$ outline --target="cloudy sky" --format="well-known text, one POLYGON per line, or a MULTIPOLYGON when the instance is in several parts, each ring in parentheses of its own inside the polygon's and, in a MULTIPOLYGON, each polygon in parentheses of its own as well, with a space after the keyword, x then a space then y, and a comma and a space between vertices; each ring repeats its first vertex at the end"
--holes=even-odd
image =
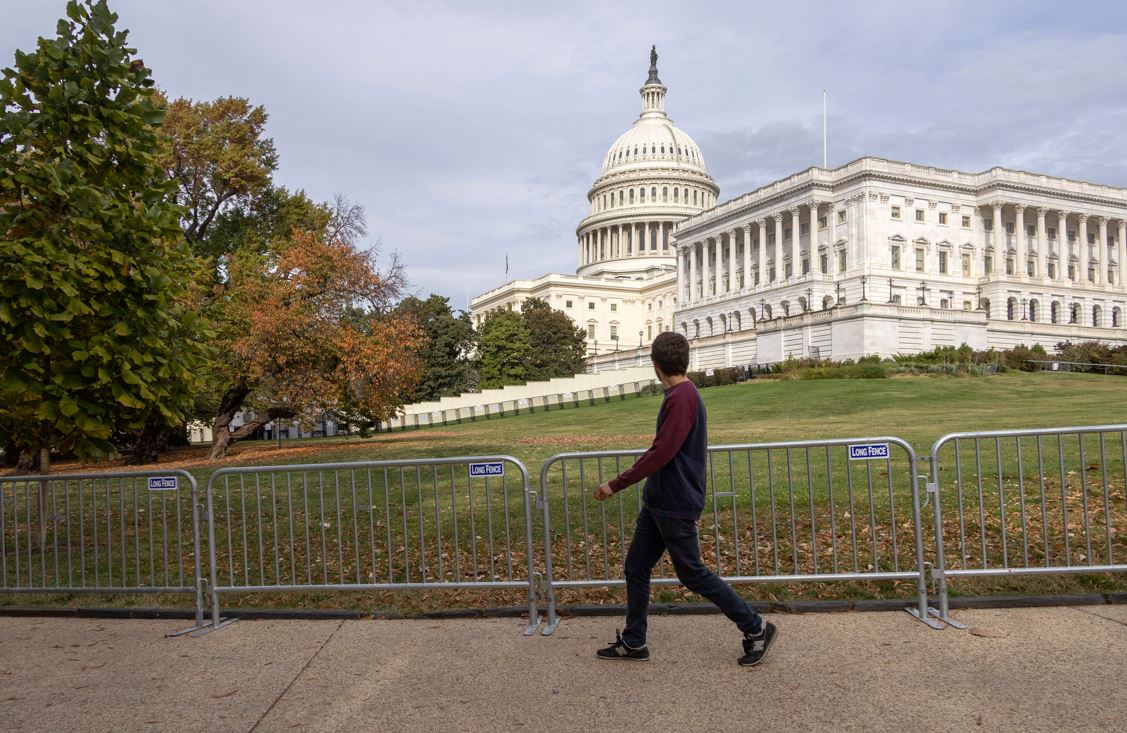
MULTIPOLYGON (((1000 165, 1127 187, 1127 4, 1120 0, 1056 2, 994 0, 811 2, 511 2, 369 2, 361 0, 110 0, 135 46, 167 93, 199 100, 237 94, 265 106, 281 160, 276 180, 324 201, 337 191, 366 206, 373 243, 401 252, 417 293, 440 292, 461 308, 471 296, 503 283, 506 252, 512 278, 575 270, 574 227, 586 212, 586 193, 610 144, 637 118, 650 45, 657 43, 670 117, 699 143, 724 200, 821 161, 821 90, 829 93, 829 162, 832 167, 866 154, 974 172, 1000 165)), ((0 0, 0 65, 11 65, 15 48, 30 50, 39 35, 52 35, 65 0, 0 0)))

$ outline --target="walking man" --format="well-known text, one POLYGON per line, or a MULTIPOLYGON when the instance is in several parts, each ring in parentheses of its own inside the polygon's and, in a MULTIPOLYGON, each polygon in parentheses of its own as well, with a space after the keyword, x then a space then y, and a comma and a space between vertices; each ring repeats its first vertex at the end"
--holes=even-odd
POLYGON ((593 496, 601 501, 644 479, 643 502, 625 562, 627 593, 627 616, 625 628, 609 646, 596 652, 599 659, 645 661, 651 659, 646 643, 651 571, 667 549, 681 584, 717 605, 743 634, 743 654, 738 661, 741 666, 755 666, 763 660, 777 636, 776 626, 763 620, 734 590, 706 567, 701 560, 698 539, 699 518, 706 502, 707 418, 704 404, 694 384, 686 376, 689 358, 689 342, 680 334, 662 331, 652 343, 651 360, 665 395, 657 419, 657 431, 652 445, 632 467, 614 479, 599 486, 593 496))

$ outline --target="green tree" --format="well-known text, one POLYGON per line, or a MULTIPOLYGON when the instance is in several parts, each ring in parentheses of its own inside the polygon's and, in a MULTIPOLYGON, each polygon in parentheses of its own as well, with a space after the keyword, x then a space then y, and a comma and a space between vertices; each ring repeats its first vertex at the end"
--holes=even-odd
POLYGON ((529 334, 529 347, 526 370, 526 381, 541 381, 556 377, 568 377, 583 372, 586 347, 586 334, 563 312, 552 308, 544 299, 530 298, 522 304, 522 317, 529 334))
POLYGON ((481 387, 487 389, 500 387, 511 384, 519 384, 527 381, 527 369, 530 344, 530 335, 521 315, 510 311, 500 311, 487 317, 482 325, 479 341, 481 387))
POLYGON ((15 52, 15 69, 5 69, 0 84, 0 351, 5 373, 0 388, 0 428, 20 449, 39 453, 41 472, 49 472, 51 449, 72 451, 82 458, 112 452, 108 438, 116 427, 139 428, 150 413, 169 423, 180 420, 195 385, 204 350, 198 319, 188 305, 197 268, 177 223, 180 211, 173 202, 174 186, 159 163, 161 108, 153 92, 150 71, 126 44, 127 32, 115 29, 116 18, 103 1, 81 3, 71 0, 54 39, 39 38, 35 53, 15 52))
POLYGON ((414 394, 410 396, 410 401, 428 401, 469 391, 474 387, 475 373, 473 355, 477 342, 477 335, 472 326, 469 314, 461 310, 457 315, 450 306, 448 298, 433 294, 425 300, 414 297, 406 298, 395 308, 398 312, 411 318, 422 328, 428 339, 420 354, 423 366, 420 382, 414 394))

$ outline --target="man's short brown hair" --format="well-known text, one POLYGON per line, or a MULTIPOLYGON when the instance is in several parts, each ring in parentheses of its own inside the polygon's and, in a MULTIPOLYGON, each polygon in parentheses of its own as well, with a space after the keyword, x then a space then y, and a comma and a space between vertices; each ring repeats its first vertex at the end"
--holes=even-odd
POLYGON ((689 345, 686 338, 680 334, 670 331, 659 333, 652 344, 651 357, 652 362, 667 376, 677 376, 686 374, 689 362, 689 345))

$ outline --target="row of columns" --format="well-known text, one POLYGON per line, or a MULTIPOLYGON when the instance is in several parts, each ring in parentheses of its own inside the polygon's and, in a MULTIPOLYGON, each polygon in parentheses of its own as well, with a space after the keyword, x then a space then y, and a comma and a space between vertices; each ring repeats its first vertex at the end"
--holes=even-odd
MULTIPOLYGON (((790 278, 802 277, 801 227, 803 218, 808 220, 809 243, 806 250, 809 261, 809 274, 814 277, 823 274, 818 242, 818 223, 822 202, 813 201, 759 219, 686 246, 678 256, 678 292, 687 303, 725 292, 754 287, 753 274, 757 272, 760 285, 787 280, 785 261, 788 254, 792 269, 790 278), (784 245, 784 219, 789 216, 791 236, 784 245), (769 226, 773 227, 774 242, 770 261, 768 250, 769 226), (738 239, 743 241, 742 259, 737 256, 738 239), (725 261, 728 265, 726 282, 721 280, 725 261), (756 261, 753 266, 752 245, 756 245, 756 261), (742 271, 742 285, 738 277, 742 271), (768 268, 771 260, 775 267, 768 268), (702 275, 698 285, 698 272, 702 275)), ((837 262, 830 245, 836 240, 836 218, 833 204, 827 202, 828 209, 826 230, 828 234, 826 274, 836 274, 837 262)))
MULTIPOLYGON (((1057 232, 1057 266, 1051 280, 1064 283, 1070 259, 1065 253, 1069 217, 1077 218, 1077 266, 1072 280, 1079 283, 1090 282, 1097 285, 1124 284, 1122 275, 1127 257, 1127 220, 1116 220, 1115 257, 1118 267, 1118 282, 1112 282, 1108 244, 1110 217, 1056 210, 1057 232), (1088 276, 1091 259, 1089 252, 1088 227, 1090 219, 1094 219, 1098 230, 1095 246, 1095 277, 1091 281, 1088 276)), ((1014 275, 1020 278, 1027 277, 1031 261, 1035 276, 1047 277, 1049 256, 1047 232, 1047 221, 1050 210, 1043 207, 1035 207, 1037 250, 1031 254, 1026 248, 1028 236, 1025 230, 1026 205, 1013 204, 1014 220, 1014 248, 1016 264, 1014 275)), ((1003 212, 1004 203, 997 202, 992 205, 993 215, 992 222, 995 250, 1001 249, 1004 255, 1008 254, 1005 237, 1006 233, 1003 212)))
POLYGON ((628 223, 595 228, 581 234, 579 238, 579 261, 581 265, 588 265, 607 260, 658 255, 669 255, 669 250, 674 222, 643 222, 641 223, 628 223))

